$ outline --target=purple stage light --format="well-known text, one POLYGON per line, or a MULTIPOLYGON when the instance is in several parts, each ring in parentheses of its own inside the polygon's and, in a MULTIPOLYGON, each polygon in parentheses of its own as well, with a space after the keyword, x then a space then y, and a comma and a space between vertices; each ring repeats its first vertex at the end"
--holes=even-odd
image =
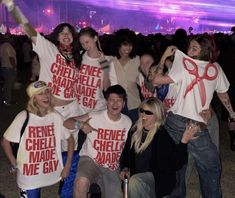
POLYGON ((194 33, 199 33, 210 30, 211 31, 226 31, 230 30, 232 26, 235 26, 235 0, 209 0, 205 2, 205 0, 139 0, 52 0, 48 1, 26 0, 15 0, 20 6, 30 19, 34 26, 39 27, 43 26, 48 28, 48 32, 59 23, 64 22, 68 22, 79 28, 83 27, 85 25, 81 25, 77 22, 85 21, 94 28, 102 33, 102 28, 109 26, 110 33, 120 28, 129 28, 141 33, 146 34, 155 32, 170 33, 174 33, 177 28, 183 28, 187 30, 191 25, 194 33), (49 7, 52 9, 52 13, 45 12, 48 14, 41 15, 41 11, 49 7))

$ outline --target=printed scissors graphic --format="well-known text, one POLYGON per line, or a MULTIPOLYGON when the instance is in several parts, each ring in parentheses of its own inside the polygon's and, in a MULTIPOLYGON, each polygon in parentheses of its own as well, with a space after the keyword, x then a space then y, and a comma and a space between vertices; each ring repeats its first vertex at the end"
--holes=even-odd
POLYGON ((202 76, 199 75, 198 71, 198 67, 196 63, 191 59, 187 58, 183 58, 183 63, 184 67, 189 73, 190 74, 194 75, 196 77, 192 81, 187 87, 185 92, 184 97, 193 89, 196 84, 198 84, 198 85, 200 96, 202 106, 204 106, 206 102, 206 95, 205 86, 203 82, 204 79, 212 81, 210 80, 212 80, 216 79, 218 75, 218 71, 217 66, 211 63, 208 63, 205 68, 204 72, 202 76), (214 71, 214 74, 209 76, 208 71, 211 67, 214 71), (192 69, 186 64, 189 63, 192 67, 192 69))

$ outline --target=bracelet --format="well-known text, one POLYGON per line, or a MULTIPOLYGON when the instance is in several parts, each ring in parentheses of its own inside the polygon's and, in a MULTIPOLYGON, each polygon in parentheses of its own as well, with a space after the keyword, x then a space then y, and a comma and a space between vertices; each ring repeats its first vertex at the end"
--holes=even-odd
POLYGON ((13 173, 17 171, 17 165, 13 166, 13 164, 9 170, 10 173, 13 173))
POLYGON ((74 127, 76 129, 80 129, 81 123, 81 122, 77 120, 74 124, 75 124, 74 127))
POLYGON ((229 117, 235 119, 235 112, 234 111, 228 114, 231 116, 229 117))
POLYGON ((84 122, 76 121, 75 124, 74 128, 80 130, 78 129, 82 129, 84 126, 84 122))

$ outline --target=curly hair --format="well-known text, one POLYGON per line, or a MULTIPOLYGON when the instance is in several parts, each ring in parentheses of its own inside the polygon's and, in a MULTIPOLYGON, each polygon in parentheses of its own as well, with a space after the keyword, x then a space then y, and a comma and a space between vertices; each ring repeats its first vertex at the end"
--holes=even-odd
POLYGON ((115 32, 114 33, 115 46, 115 50, 114 52, 115 56, 119 59, 120 57, 119 50, 122 44, 130 44, 134 47, 133 48, 129 56, 131 57, 129 58, 134 58, 137 54, 137 37, 134 31, 133 31, 129 29, 120 29, 115 32))

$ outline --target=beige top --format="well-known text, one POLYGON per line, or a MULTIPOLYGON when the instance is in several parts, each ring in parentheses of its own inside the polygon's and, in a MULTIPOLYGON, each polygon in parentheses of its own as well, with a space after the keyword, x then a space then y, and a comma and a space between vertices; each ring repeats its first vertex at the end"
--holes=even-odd
POLYGON ((116 71, 117 79, 118 84, 120 85, 126 90, 127 94, 128 101, 127 102, 128 109, 131 110, 139 107, 139 106, 141 102, 137 85, 137 78, 139 74, 138 68, 140 64, 140 60, 139 56, 134 57, 136 58, 131 59, 123 66, 121 65, 119 61, 116 57, 114 58, 113 59, 114 66, 116 71))

